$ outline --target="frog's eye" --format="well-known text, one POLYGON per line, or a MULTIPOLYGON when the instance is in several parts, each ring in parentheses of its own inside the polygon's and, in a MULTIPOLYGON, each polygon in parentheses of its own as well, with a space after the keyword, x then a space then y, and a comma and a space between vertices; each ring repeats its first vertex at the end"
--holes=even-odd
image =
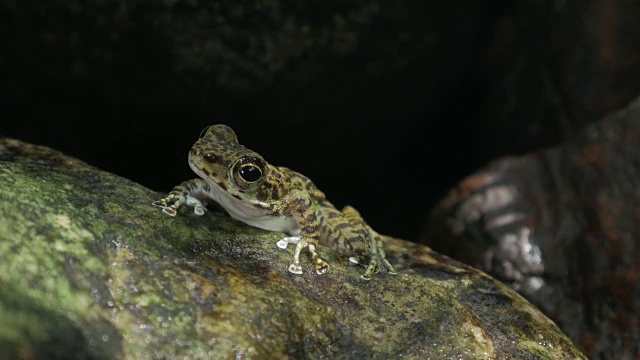
POLYGON ((250 164, 246 164, 248 165, 243 165, 239 167, 238 173, 240 177, 244 180, 249 183, 253 183, 259 180, 262 176, 262 171, 257 166, 250 164))
POLYGON ((248 156, 240 159, 234 164, 231 175, 235 184, 242 189, 248 189, 257 186, 264 178, 265 161, 258 157, 248 156))

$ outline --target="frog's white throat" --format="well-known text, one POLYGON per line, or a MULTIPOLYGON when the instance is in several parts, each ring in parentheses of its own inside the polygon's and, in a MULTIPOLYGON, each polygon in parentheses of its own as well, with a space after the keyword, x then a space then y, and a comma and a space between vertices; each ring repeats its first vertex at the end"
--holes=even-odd
POLYGON ((270 214, 270 204, 255 199, 239 196, 237 197, 231 194, 212 179, 211 179, 201 170, 189 161, 190 168, 208 183, 210 188, 209 192, 202 190, 203 195, 213 200, 225 209, 231 217, 251 226, 271 231, 275 231, 287 233, 293 236, 299 235, 300 229, 293 217, 284 215, 274 215, 270 214))

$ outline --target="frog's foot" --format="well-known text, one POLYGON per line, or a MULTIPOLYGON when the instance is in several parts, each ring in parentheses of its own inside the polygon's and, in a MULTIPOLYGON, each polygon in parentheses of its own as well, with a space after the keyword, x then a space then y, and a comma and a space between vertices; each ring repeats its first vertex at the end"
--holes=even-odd
POLYGON ((304 273, 302 271, 302 267, 299 260, 295 261, 294 259, 294 262, 290 264, 289 268, 289 272, 300 275, 300 274, 304 273))
POLYGON ((379 235, 376 240, 377 245, 378 249, 378 259, 381 264, 386 270, 389 274, 397 274, 397 272, 386 258, 386 256, 383 245, 382 240, 382 239, 379 235))
POLYGON ((354 266, 359 265, 365 267, 366 269, 365 273, 361 277, 361 279, 366 280, 371 280, 372 276, 376 273, 380 271, 378 264, 378 261, 374 258, 370 259, 367 266, 367 260, 357 256, 351 256, 348 260, 349 265, 354 266))
POLYGON ((315 264, 316 272, 319 276, 320 275, 327 273, 329 270, 329 265, 324 261, 320 258, 318 256, 315 260, 314 258, 315 264))
MULTIPOLYGON (((295 236, 293 237, 285 237, 277 242, 276 244, 279 248, 283 249, 287 248, 289 244, 296 244, 296 245, 300 243, 301 237, 299 236, 295 236)), ((300 263, 299 258, 294 257, 294 262, 290 264, 288 271, 295 274, 302 274, 302 267, 300 263)))
POLYGON ((290 241, 296 243, 296 248, 294 252, 294 258, 293 262, 289 265, 289 272, 296 274, 302 274, 302 267, 300 261, 300 254, 303 248, 307 247, 315 264, 316 272, 319 275, 325 274, 329 269, 329 265, 323 260, 319 256, 316 251, 315 245, 306 241, 300 237, 291 237, 282 239, 279 243, 286 241, 287 245, 290 241))
POLYGON ((203 215, 206 210, 205 204, 196 198, 189 195, 185 195, 178 193, 172 192, 166 197, 153 202, 152 205, 161 208, 163 213, 170 216, 175 216, 179 207, 183 204, 193 207, 195 215, 203 215))
POLYGON ((167 197, 157 200, 152 203, 153 206, 161 208, 163 213, 170 216, 175 216, 177 212, 176 211, 179 207, 183 201, 181 198, 181 196, 173 193, 170 193, 167 197))
POLYGON ((389 274, 393 274, 393 275, 397 274, 397 272, 385 257, 381 261, 383 266, 384 266, 389 274))
POLYGON ((383 267, 390 274, 397 274, 396 270, 392 266, 386 259, 378 256, 374 257, 367 262, 367 260, 356 256, 351 256, 353 257, 349 257, 349 265, 353 266, 358 265, 362 266, 366 268, 365 273, 361 275, 361 279, 366 280, 371 280, 372 276, 376 274, 381 271, 383 267))
POLYGON ((329 265, 323 260, 320 258, 316 251, 315 246, 314 244, 308 244, 308 248, 313 260, 315 264, 316 272, 319 276, 320 275, 327 273, 329 269, 329 265))
POLYGON ((277 242, 276 244, 279 248, 284 249, 288 248, 288 244, 298 244, 300 241, 301 237, 299 236, 296 236, 292 237, 285 237, 277 242))
POLYGON ((361 274, 361 279, 369 281, 375 273, 379 272, 380 270, 378 266, 378 262, 376 258, 372 258, 367 267, 365 272, 362 276, 361 274))
MULTIPOLYGON (((329 269, 329 265, 324 261, 320 258, 316 255, 314 259, 316 271, 317 274, 320 275, 327 273, 329 269)), ((294 260, 294 262, 290 264, 289 268, 289 272, 296 274, 301 274, 303 273, 301 264, 299 260, 294 260)))
POLYGON ((206 205, 207 205, 206 201, 197 199, 197 198, 187 195, 186 198, 185 204, 189 206, 193 207, 194 212, 195 214, 200 216, 204 215, 205 211, 207 211, 206 205))

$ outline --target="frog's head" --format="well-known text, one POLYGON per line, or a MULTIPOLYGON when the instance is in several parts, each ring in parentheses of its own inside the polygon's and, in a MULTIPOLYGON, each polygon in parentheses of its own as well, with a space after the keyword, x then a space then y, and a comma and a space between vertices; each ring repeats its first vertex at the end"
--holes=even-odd
POLYGON ((257 153, 239 144, 234 131, 226 125, 214 125, 204 129, 199 139, 192 147, 189 154, 189 164, 193 171, 208 182, 216 184, 223 190, 229 193, 241 196, 241 195, 253 192, 264 182, 269 167, 265 160, 257 153))

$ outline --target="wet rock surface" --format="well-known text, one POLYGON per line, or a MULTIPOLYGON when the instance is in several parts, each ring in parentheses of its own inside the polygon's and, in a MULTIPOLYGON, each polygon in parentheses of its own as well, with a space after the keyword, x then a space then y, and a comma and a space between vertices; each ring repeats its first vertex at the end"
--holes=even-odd
POLYGON ((585 128, 577 138, 560 146, 526 156, 501 159, 461 182, 435 209, 422 240, 435 249, 486 271, 522 293, 555 321, 589 357, 600 359, 632 359, 640 356, 640 98, 626 108, 585 128))
POLYGON ((371 282, 360 280, 361 268, 346 266, 347 260, 320 246, 319 252, 332 266, 330 273, 318 277, 307 260, 304 275, 296 276, 286 270, 291 253, 275 247, 282 234, 253 229, 214 212, 197 217, 187 211, 174 218, 164 216, 149 204, 160 195, 126 179, 104 172, 55 151, 9 139, 0 139, 0 321, 0 345, 3 354, 13 358, 108 358, 123 357, 196 358, 384 358, 389 357, 495 359, 584 358, 554 324, 521 297, 501 283, 476 270, 434 252, 424 246, 388 238, 387 255, 400 274, 377 274, 371 282))

